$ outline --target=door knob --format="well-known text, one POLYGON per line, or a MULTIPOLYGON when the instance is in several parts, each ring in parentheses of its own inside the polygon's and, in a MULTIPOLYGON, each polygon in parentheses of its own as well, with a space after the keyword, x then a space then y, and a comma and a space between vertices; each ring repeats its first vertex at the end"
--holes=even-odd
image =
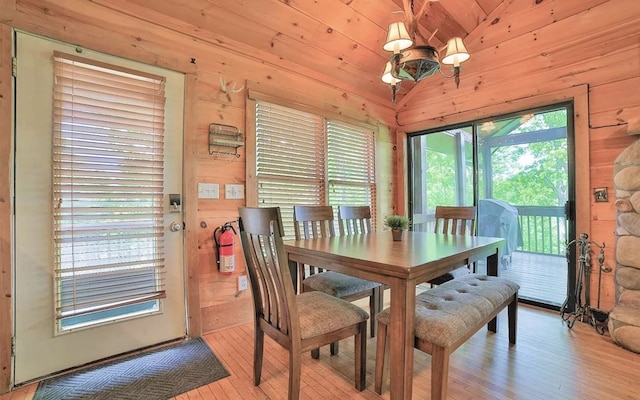
POLYGON ((170 226, 170 230, 173 232, 177 232, 183 229, 182 224, 177 222, 172 222, 170 226))

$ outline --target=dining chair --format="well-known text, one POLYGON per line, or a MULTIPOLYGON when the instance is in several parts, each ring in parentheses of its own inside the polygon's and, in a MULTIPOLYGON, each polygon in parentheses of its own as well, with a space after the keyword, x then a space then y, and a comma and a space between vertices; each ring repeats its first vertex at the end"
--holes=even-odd
POLYGON ((363 234, 372 232, 372 223, 371 210, 369 206, 339 206, 338 209, 339 231, 341 236, 344 235, 363 234))
POLYGON ((360 392, 365 388, 366 368, 366 329, 368 313, 350 302, 317 291, 307 292, 296 295, 282 238, 283 230, 279 207, 273 208, 239 208, 239 228, 245 260, 251 284, 254 306, 254 386, 260 385, 263 358, 265 333, 275 341, 289 351, 289 375, 288 400, 295 400, 299 399, 301 372, 301 357, 303 353, 338 340, 354 336, 355 386, 360 392))
MULTIPOLYGON (((434 232, 439 233, 457 235, 475 235, 476 210, 476 206, 436 206, 435 217, 435 225, 434 232)), ((473 265, 461 267, 428 281, 432 285, 439 285, 450 280, 475 272, 475 262, 473 265)))
MULTIPOLYGON (((340 235, 346 235, 365 234, 373 232, 371 210, 368 205, 362 206, 343 206, 338 206, 338 216, 340 235)), ((382 310, 384 302, 384 295, 385 285, 381 284, 373 290, 372 296, 370 296, 370 309, 371 321, 375 321, 375 316, 382 310)), ((371 337, 375 337, 378 324, 372 323, 370 331, 371 337)))
MULTIPOLYGON (((375 320, 375 315, 382 310, 382 284, 332 271, 317 270, 314 266, 299 265, 300 288, 303 292, 310 291, 320 291, 348 301, 353 301, 369 297, 371 321, 375 320)), ((332 206, 294 206, 294 228, 296 240, 335 236, 334 217, 332 206)), ((331 354, 337 354, 339 350, 338 342, 331 344, 331 354)), ((371 323, 370 331, 371 337, 375 337, 377 327, 375 323, 371 323)), ((361 221, 355 224, 367 225, 361 216, 361 221)), ((368 224, 370 226, 371 215, 369 210, 368 215, 368 224)))

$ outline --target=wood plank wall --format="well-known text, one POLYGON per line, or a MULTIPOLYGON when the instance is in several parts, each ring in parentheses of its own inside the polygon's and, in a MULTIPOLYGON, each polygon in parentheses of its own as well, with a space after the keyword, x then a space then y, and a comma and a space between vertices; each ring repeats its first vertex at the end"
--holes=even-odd
POLYGON ((237 207, 245 205, 245 200, 197 200, 197 182, 219 183, 222 193, 225 184, 245 184, 245 149, 240 147, 240 158, 210 155, 208 151, 208 127, 211 122, 237 126, 241 132, 245 132, 245 107, 248 83, 254 89, 289 102, 304 104, 317 110, 379 127, 382 144, 379 159, 380 176, 387 181, 379 195, 379 211, 386 214, 391 207, 391 187, 393 158, 390 128, 395 122, 395 113, 391 103, 384 105, 369 102, 349 88, 337 86, 323 75, 283 61, 280 66, 274 64, 278 57, 265 55, 266 61, 261 61, 251 49, 216 34, 198 32, 197 27, 183 25, 167 16, 150 10, 143 10, 133 2, 122 0, 10 0, 0 4, 0 160, 4 167, 0 171, 0 392, 9 390, 11 338, 11 214, 10 183, 12 159, 11 96, 11 28, 186 73, 185 140, 184 150, 185 166, 184 201, 185 206, 188 301, 190 335, 195 336, 224 327, 249 321, 252 317, 250 292, 237 292, 237 275, 245 273, 239 238, 236 246, 237 274, 226 277, 217 273, 214 255, 213 230, 224 222, 237 219, 237 207), (229 88, 246 88, 236 93, 222 92, 221 77, 229 88))
MULTIPOLYGON (((627 135, 627 123, 640 115, 640 2, 632 0, 515 0, 503 3, 465 40, 472 57, 463 67, 460 88, 456 89, 452 80, 430 78, 419 83, 398 105, 399 132, 411 132, 493 115, 512 108, 514 103, 520 101, 531 106, 540 105, 547 94, 585 85, 588 89, 588 135, 587 152, 576 151, 577 161, 586 165, 577 171, 577 180, 583 183, 583 193, 578 195, 578 206, 585 210, 578 215, 580 233, 584 231, 597 243, 606 242, 606 264, 615 269, 615 217, 613 185, 613 162, 620 152, 639 137, 627 135), (592 190, 597 187, 609 187, 610 198, 608 203, 595 203, 592 190)), ((601 309, 610 309, 615 304, 614 272, 602 275, 601 309)), ((597 295, 597 274, 592 274, 592 303, 597 295)))
POLYGON ((0 393, 7 390, 10 382, 11 360, 12 312, 12 263, 11 250, 12 204, 11 167, 13 159, 12 155, 13 139, 11 134, 12 120, 11 91, 12 93, 11 64, 11 59, 1 56, 3 54, 11 54, 11 36, 10 27, 0 24, 0 393))

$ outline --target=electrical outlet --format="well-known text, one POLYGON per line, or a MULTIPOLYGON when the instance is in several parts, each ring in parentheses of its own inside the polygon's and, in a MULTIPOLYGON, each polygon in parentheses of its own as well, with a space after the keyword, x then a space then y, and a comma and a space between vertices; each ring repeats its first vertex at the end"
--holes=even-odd
POLYGON ((247 290, 248 286, 247 277, 246 275, 242 275, 238 276, 238 291, 242 291, 247 290))

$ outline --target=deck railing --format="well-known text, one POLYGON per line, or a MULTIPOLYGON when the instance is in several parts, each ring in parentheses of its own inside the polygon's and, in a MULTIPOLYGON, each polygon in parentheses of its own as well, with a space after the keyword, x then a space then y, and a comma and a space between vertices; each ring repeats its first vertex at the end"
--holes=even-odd
POLYGON ((522 246, 518 247, 518 251, 555 255, 565 255, 565 245, 564 241, 567 227, 564 207, 515 206, 518 210, 518 217, 522 238, 522 246))
MULTIPOLYGON (((564 240, 567 228, 564 207, 513 206, 518 209, 518 218, 519 226, 522 238, 522 245, 517 247, 516 251, 528 252, 533 253, 565 256, 565 245, 564 240)), ((433 213, 429 213, 420 216, 414 220, 413 230, 418 231, 432 232, 434 228, 435 220, 433 213)))

